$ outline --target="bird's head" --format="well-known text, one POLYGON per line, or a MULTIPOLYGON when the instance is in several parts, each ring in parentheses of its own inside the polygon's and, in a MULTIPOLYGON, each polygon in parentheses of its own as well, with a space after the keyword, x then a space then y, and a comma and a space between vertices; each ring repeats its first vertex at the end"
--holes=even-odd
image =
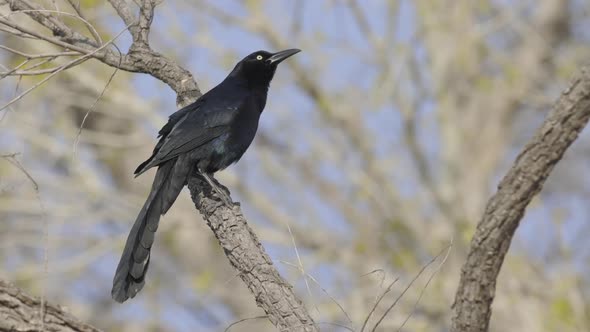
POLYGON ((273 53, 261 50, 253 53, 247 56, 238 63, 229 76, 245 80, 250 86, 257 87, 268 87, 280 62, 301 51, 298 49, 288 49, 279 52, 273 53))

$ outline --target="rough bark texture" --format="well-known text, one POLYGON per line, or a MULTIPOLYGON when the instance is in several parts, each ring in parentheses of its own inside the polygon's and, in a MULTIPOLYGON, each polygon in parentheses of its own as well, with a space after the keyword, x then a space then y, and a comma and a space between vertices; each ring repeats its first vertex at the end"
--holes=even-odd
POLYGON ((0 332, 27 332, 40 331, 49 332, 53 331, 68 332, 100 332, 100 330, 81 322, 65 311, 61 307, 46 303, 44 305, 44 324, 41 326, 40 319, 41 307, 40 300, 23 293, 23 292, 13 285, 0 280, 0 332))
POLYGON ((467 259, 461 270, 461 277, 453 306, 454 311, 452 321, 451 332, 474 331, 487 331, 491 314, 491 306, 495 292, 496 280, 516 229, 525 212, 526 207, 532 199, 541 189, 553 168, 586 125, 590 117, 590 67, 585 67, 575 78, 568 89, 563 93, 541 127, 519 155, 512 167, 500 183, 497 192, 488 202, 483 216, 478 225, 472 240, 467 259))
MULTIPOLYGON (((195 205, 217 238, 231 264, 239 273, 240 278, 244 281, 255 298, 257 305, 263 309, 273 324, 281 331, 319 331, 302 303, 294 293, 291 285, 281 277, 253 231, 242 214, 239 204, 233 202, 233 207, 227 206, 205 180, 195 173, 189 180, 188 186, 195 205)), ((229 191, 215 180, 214 181, 229 195, 229 191)))

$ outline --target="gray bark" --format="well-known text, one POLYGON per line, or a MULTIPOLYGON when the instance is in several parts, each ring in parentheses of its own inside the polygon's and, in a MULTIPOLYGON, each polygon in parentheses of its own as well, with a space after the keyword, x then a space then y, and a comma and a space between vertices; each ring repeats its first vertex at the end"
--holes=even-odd
POLYGON ((66 332, 99 332, 101 331, 78 320, 68 313, 61 307, 46 303, 43 304, 44 320, 42 325, 40 319, 41 311, 41 301, 24 293, 15 286, 0 279, 0 332, 29 332, 38 331, 51 332, 55 331, 66 332))
POLYGON ((544 183, 569 146, 573 143, 590 119, 590 67, 585 67, 576 76, 568 89, 564 91, 554 106, 552 111, 530 141, 523 149, 510 169, 499 185, 497 191, 488 201, 484 214, 477 227, 471 242, 467 259, 461 270, 461 276, 453 307, 451 331, 455 332, 472 331, 487 331, 491 315, 491 307, 494 297, 497 277, 514 234, 525 212, 527 206, 535 195, 540 192, 544 183))
MULTIPOLYGON (((280 276, 273 263, 244 217, 239 204, 233 202, 233 207, 228 207, 206 181, 195 173, 189 180, 188 186, 194 203, 217 238, 231 264, 238 272, 240 277, 245 283, 255 298, 257 305, 264 310, 273 324, 281 331, 299 331, 304 332, 319 331, 300 300, 296 296, 290 284, 280 276)), ((219 186, 229 194, 228 190, 213 179, 219 186)))

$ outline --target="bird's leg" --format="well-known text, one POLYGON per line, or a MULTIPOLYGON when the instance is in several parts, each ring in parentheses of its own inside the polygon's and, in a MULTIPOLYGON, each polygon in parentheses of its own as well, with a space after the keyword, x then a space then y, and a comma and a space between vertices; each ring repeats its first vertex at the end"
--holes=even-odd
POLYGON ((208 183, 216 192, 228 207, 233 207, 233 203, 226 193, 221 190, 212 180, 206 172, 202 172, 199 170, 200 174, 203 175, 203 176, 208 183))

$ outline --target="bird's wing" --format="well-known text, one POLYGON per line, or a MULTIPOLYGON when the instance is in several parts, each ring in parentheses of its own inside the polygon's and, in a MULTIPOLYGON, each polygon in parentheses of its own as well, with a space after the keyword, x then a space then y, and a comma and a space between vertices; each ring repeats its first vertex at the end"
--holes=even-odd
POLYGON ((135 173, 138 176, 148 169, 196 148, 220 136, 229 130, 229 125, 239 110, 241 103, 231 99, 227 99, 222 101, 205 100, 190 108, 181 109, 169 117, 169 121, 160 131, 161 138, 155 148, 152 156, 138 167, 135 173))

